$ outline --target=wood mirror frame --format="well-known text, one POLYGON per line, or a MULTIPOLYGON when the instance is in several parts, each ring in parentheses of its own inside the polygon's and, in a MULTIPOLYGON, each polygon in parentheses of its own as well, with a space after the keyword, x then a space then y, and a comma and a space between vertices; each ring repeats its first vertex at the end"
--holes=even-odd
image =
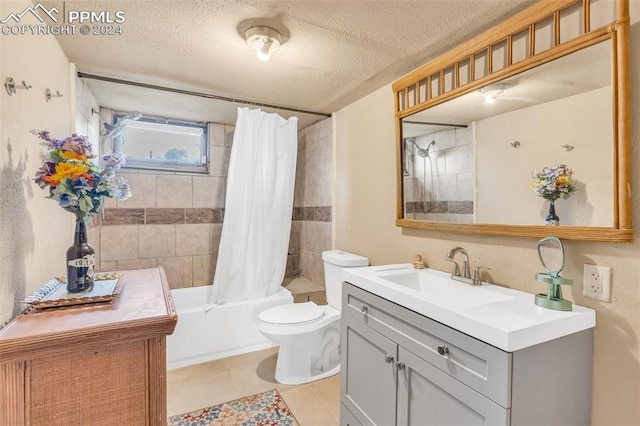
POLYGON ((451 232, 540 238, 554 236, 569 240, 620 242, 633 241, 631 202, 630 101, 629 86, 629 0, 615 0, 615 20, 592 30, 590 14, 593 0, 541 0, 535 4, 491 29, 452 50, 393 83, 396 125, 397 207, 396 225, 402 227, 451 232), (405 218, 403 192, 403 153, 402 118, 450 100, 605 40, 611 40, 612 49, 613 143, 613 214, 614 222, 612 227, 511 225, 475 223, 465 224, 409 219, 405 218), (561 18, 567 11, 578 12, 581 21, 579 35, 561 38, 561 18), (536 30, 543 26, 549 27, 550 47, 538 49, 536 45, 536 30), (525 58, 518 61, 513 60, 514 38, 524 38, 527 42, 525 58), (492 62, 498 49, 504 53, 504 63, 502 68, 492 62), (484 57, 483 70, 474 69, 478 57, 484 57))

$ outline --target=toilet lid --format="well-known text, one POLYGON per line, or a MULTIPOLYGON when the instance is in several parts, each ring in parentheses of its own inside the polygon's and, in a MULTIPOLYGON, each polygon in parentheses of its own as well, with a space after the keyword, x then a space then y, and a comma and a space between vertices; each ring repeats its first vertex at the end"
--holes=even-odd
POLYGON ((314 322, 325 316, 325 311, 313 302, 306 302, 304 303, 297 303, 277 306, 266 310, 260 313, 258 317, 261 322, 276 325, 300 325, 314 322))

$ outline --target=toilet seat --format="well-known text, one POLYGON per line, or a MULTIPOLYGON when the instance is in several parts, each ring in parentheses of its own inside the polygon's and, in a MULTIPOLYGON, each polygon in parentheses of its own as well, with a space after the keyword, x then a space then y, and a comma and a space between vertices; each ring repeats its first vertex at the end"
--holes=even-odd
POLYGON ((281 305, 263 311, 258 315, 258 319, 263 323, 275 326, 279 325, 286 326, 311 324, 320 320, 325 316, 325 310, 320 307, 313 302, 306 302, 304 303, 298 303, 287 305, 281 305))

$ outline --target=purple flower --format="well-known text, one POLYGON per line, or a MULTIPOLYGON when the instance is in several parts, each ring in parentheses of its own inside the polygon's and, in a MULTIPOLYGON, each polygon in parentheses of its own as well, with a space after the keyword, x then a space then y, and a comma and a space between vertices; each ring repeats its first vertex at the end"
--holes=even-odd
POLYGON ((86 136, 80 136, 74 133, 72 136, 65 138, 61 145, 60 144, 60 149, 64 151, 73 151, 80 155, 83 155, 87 158, 93 158, 94 156, 91 151, 92 149, 91 145, 86 136))
POLYGON ((44 141, 41 144, 51 150, 59 148, 62 143, 62 141, 51 138, 49 131, 42 131, 32 130, 31 133, 37 136, 44 141))
POLYGON ((51 175, 55 172, 55 163, 49 162, 44 162, 38 170, 35 175, 35 181, 38 186, 43 189, 49 184, 44 180, 45 177, 51 175))

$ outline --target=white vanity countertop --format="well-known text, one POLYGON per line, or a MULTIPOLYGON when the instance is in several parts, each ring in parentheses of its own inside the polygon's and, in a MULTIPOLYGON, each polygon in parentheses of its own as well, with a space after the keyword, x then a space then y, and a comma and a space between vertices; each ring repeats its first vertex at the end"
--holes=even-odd
MULTIPOLYGON (((534 295, 500 286, 484 283, 478 286, 451 280, 449 274, 431 269, 415 270, 408 264, 343 269, 342 279, 358 287, 508 352, 512 352, 587 329, 595 327, 595 310, 574 305, 572 311, 556 311, 540 307, 534 304, 534 295), (433 289, 429 283, 427 291, 420 291, 391 282, 384 277, 401 277, 417 273, 427 282, 435 283, 433 289)), ((546 293, 546 286, 541 283, 541 293, 546 293)))

